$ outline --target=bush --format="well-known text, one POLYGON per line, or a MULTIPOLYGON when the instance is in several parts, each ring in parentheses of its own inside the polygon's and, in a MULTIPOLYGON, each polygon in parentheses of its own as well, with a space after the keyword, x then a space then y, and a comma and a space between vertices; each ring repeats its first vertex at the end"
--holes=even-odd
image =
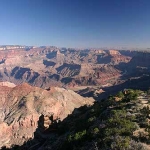
POLYGON ((92 118, 91 116, 88 120, 88 122, 92 122, 96 120, 96 117, 94 115, 92 118))
POLYGON ((113 138, 115 139, 114 140, 111 144, 111 148, 114 150, 124 150, 128 148, 130 143, 130 138, 128 137, 117 136, 113 138))
POLYGON ((82 140, 85 136, 86 134, 86 130, 83 130, 83 131, 75 133, 74 135, 69 135, 68 138, 69 143, 70 142, 82 140))
POLYGON ((119 92, 118 92, 116 96, 123 99, 124 97, 124 95, 122 91, 121 91, 119 92))
POLYGON ((99 133, 99 129, 97 127, 93 129, 93 132, 94 134, 98 134, 99 133))

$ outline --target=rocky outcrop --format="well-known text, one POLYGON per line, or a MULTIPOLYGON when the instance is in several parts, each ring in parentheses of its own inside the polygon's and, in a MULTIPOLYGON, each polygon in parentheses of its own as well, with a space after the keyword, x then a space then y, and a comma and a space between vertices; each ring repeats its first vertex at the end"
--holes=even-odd
POLYGON ((14 83, 6 82, 0 82, 0 86, 15 87, 16 85, 14 83))
POLYGON ((61 88, 56 87, 52 87, 47 90, 42 89, 37 87, 33 87, 29 85, 26 83, 13 87, 9 87, 1 85, 0 88, 0 132, 0 147, 5 146, 9 147, 13 144, 16 145, 20 145, 31 138, 33 138, 33 136, 38 124, 39 117, 43 114, 44 120, 44 129, 48 128, 51 123, 52 119, 51 121, 49 118, 52 114, 53 120, 57 120, 58 119, 63 120, 69 114, 71 114, 74 109, 84 105, 89 105, 93 104, 94 100, 91 98, 84 98, 72 91, 61 88))

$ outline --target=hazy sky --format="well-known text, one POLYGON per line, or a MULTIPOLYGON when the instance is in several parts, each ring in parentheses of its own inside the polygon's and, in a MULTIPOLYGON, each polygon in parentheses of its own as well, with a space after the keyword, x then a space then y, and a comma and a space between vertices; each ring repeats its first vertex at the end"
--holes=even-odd
POLYGON ((16 44, 25 45, 50 45, 70 47, 111 47, 115 46, 132 47, 150 47, 150 0, 0 0, 0 45, 16 44))

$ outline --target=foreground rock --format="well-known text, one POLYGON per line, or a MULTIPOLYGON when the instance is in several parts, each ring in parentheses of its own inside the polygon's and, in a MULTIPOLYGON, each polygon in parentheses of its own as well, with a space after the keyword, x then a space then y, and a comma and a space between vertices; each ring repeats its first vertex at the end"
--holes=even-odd
MULTIPOLYGON (((84 98, 72 91, 61 88, 53 87, 46 90, 37 87, 33 87, 25 83, 24 84, 16 86, 17 87, 11 87, 0 85, 0 140, 0 147, 4 146, 11 147, 12 144, 16 145, 20 145, 31 138, 33 138, 35 130, 36 130, 38 121, 39 120, 39 116, 43 115, 44 116, 53 116, 53 119, 56 120, 58 119, 63 120, 69 114, 71 114, 74 109, 84 105, 89 105, 93 104, 94 100, 91 98, 84 98)), ((48 125, 50 125, 50 122, 48 122, 48 125)))

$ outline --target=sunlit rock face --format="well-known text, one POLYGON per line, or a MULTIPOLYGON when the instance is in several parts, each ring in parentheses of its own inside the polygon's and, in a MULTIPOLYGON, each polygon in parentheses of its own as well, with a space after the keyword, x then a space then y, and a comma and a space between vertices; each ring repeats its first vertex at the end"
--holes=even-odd
POLYGON ((37 87, 33 87, 29 85, 26 83, 13 87, 12 86, 0 85, 0 140, 0 147, 4 146, 11 147, 12 144, 19 145, 23 144, 26 140, 27 141, 34 136, 34 133, 38 125, 38 122, 39 118, 42 114, 46 117, 43 118, 48 122, 43 123, 45 128, 47 127, 51 124, 50 120, 47 120, 47 116, 53 115, 54 120, 58 119, 63 120, 69 114, 71 114, 74 109, 84 105, 92 105, 94 101, 92 98, 84 98, 72 91, 61 88, 53 87, 46 90, 37 87))

